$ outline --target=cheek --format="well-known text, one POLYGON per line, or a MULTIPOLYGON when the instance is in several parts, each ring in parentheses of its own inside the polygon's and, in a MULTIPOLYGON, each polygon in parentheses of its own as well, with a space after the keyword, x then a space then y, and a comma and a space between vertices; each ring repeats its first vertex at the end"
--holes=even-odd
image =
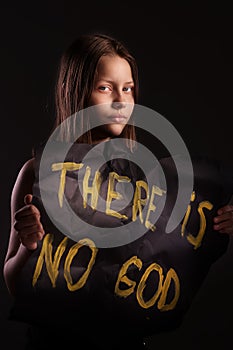
POLYGON ((109 103, 99 102, 99 104, 97 104, 94 106, 93 107, 93 112, 95 117, 100 120, 103 119, 104 119, 110 115, 111 115, 111 105, 109 103))
MULTIPOLYGON (((103 103, 98 102, 100 103, 95 103, 89 106, 91 107, 89 116, 90 118, 91 124, 95 126, 105 124, 107 117, 111 115, 111 108, 109 103, 107 103, 101 102, 103 103)), ((90 101, 92 102, 92 103, 97 101, 94 100, 90 101)))
POLYGON ((99 104, 106 103, 107 101, 107 96, 102 94, 98 94, 92 93, 91 97, 89 101, 89 106, 97 105, 99 104))

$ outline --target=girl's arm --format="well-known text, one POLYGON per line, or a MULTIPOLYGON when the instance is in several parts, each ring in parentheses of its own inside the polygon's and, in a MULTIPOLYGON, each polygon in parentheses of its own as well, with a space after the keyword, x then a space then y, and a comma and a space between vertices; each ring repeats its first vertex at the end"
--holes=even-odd
POLYGON ((11 229, 7 252, 4 264, 4 278, 10 294, 15 295, 15 283, 17 275, 24 265, 31 254, 37 247, 37 241, 43 239, 44 231, 40 219, 40 214, 38 210, 34 205, 30 204, 32 199, 32 188, 34 180, 34 159, 31 159, 25 163, 19 173, 12 191, 11 200, 11 229))

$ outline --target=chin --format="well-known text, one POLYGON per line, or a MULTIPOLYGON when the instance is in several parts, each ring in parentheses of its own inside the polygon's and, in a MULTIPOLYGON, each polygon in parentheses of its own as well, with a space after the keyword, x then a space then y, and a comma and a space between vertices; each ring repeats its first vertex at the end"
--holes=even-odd
POLYGON ((122 133, 124 129, 125 125, 119 124, 111 124, 113 125, 108 125, 107 130, 111 138, 112 137, 119 137, 122 133))

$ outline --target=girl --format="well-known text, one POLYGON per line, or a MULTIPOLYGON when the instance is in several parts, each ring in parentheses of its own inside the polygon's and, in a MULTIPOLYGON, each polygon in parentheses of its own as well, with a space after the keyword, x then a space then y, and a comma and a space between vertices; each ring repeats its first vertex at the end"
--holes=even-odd
MULTIPOLYGON (((25 311, 25 321, 33 324, 29 336, 30 340, 27 349, 38 349, 46 343, 50 348, 62 344, 67 347, 75 345, 79 348, 86 347, 93 345, 96 349, 125 348, 140 349, 145 348, 143 340, 143 333, 131 331, 127 324, 122 323, 120 327, 110 316, 106 317, 107 322, 96 324, 91 312, 91 307, 87 309, 80 307, 75 309, 76 315, 72 314, 71 310, 75 303, 75 299, 64 288, 64 284, 61 283, 60 290, 64 292, 65 298, 58 293, 54 295, 57 307, 63 309, 61 303, 67 303, 65 307, 71 312, 64 315, 51 306, 52 295, 46 294, 46 286, 44 296, 37 299, 36 292, 28 293, 27 288, 29 283, 26 278, 38 267, 39 255, 42 250, 43 241, 48 234, 47 221, 43 219, 43 209, 33 203, 34 186, 38 176, 38 164, 36 156, 26 162, 20 171, 13 189, 11 203, 12 226, 4 268, 5 281, 10 292, 17 300, 21 300, 20 308, 12 311, 12 318, 20 319, 20 309, 23 314, 28 302, 31 312, 27 318, 25 311), (38 320, 42 306, 42 302, 46 304, 47 312, 38 320), (55 324, 56 317, 60 321, 55 324), (34 310, 36 317, 32 316, 34 310), (50 315, 52 321, 48 322, 50 315), (70 316, 71 322, 66 318, 70 316), (113 334, 115 339, 110 339, 113 334), (37 301, 38 305, 32 301, 37 301), (52 312, 55 316, 51 316, 52 312)), ((92 146, 120 136, 126 139, 128 149, 132 153, 136 135, 135 128, 128 123, 131 117, 132 107, 138 100, 138 74, 137 65, 134 58, 123 44, 114 38, 101 34, 80 36, 69 48, 62 57, 56 87, 56 123, 55 128, 60 125, 71 115, 88 107, 99 105, 106 105, 99 118, 102 125, 91 129, 91 121, 84 118, 80 121, 84 131, 90 128, 77 140, 77 144, 92 146)), ((214 219, 214 229, 223 234, 233 234, 233 205, 225 205, 218 211, 218 215, 214 219)), ((53 247, 55 252, 61 241, 54 238, 53 247)), ((99 315, 101 321, 101 310, 97 307, 96 311, 99 315)), ((33 285, 37 286, 40 282, 39 277, 33 285)), ((106 297, 106 311, 108 307, 108 298, 106 297)), ((96 294, 100 290, 96 285, 96 294)), ((79 293, 84 289, 80 288, 79 293)), ((44 285, 49 282, 44 281, 44 285)))

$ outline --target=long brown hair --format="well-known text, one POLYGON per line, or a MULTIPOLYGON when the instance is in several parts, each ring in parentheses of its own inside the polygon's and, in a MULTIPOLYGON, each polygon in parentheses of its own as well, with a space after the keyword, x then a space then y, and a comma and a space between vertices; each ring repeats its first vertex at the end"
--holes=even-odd
MULTIPOLYGON (((80 36, 68 47, 61 57, 55 89, 55 104, 56 120, 54 129, 70 116, 88 107, 89 100, 94 87, 94 79, 98 62, 101 56, 111 54, 117 55, 127 60, 131 68, 134 85, 134 102, 137 103, 138 99, 138 89, 139 85, 138 78, 138 67, 135 59, 123 43, 114 38, 104 34, 94 33, 96 34, 85 34, 80 36)), ((129 142, 127 143, 132 149, 132 141, 136 141, 135 129, 133 125, 126 125, 121 136, 126 138, 129 142)), ((89 131, 79 138, 78 142, 84 142, 91 143, 91 132, 89 131)), ((88 122, 87 118, 83 118, 80 125, 84 125, 88 122)))

